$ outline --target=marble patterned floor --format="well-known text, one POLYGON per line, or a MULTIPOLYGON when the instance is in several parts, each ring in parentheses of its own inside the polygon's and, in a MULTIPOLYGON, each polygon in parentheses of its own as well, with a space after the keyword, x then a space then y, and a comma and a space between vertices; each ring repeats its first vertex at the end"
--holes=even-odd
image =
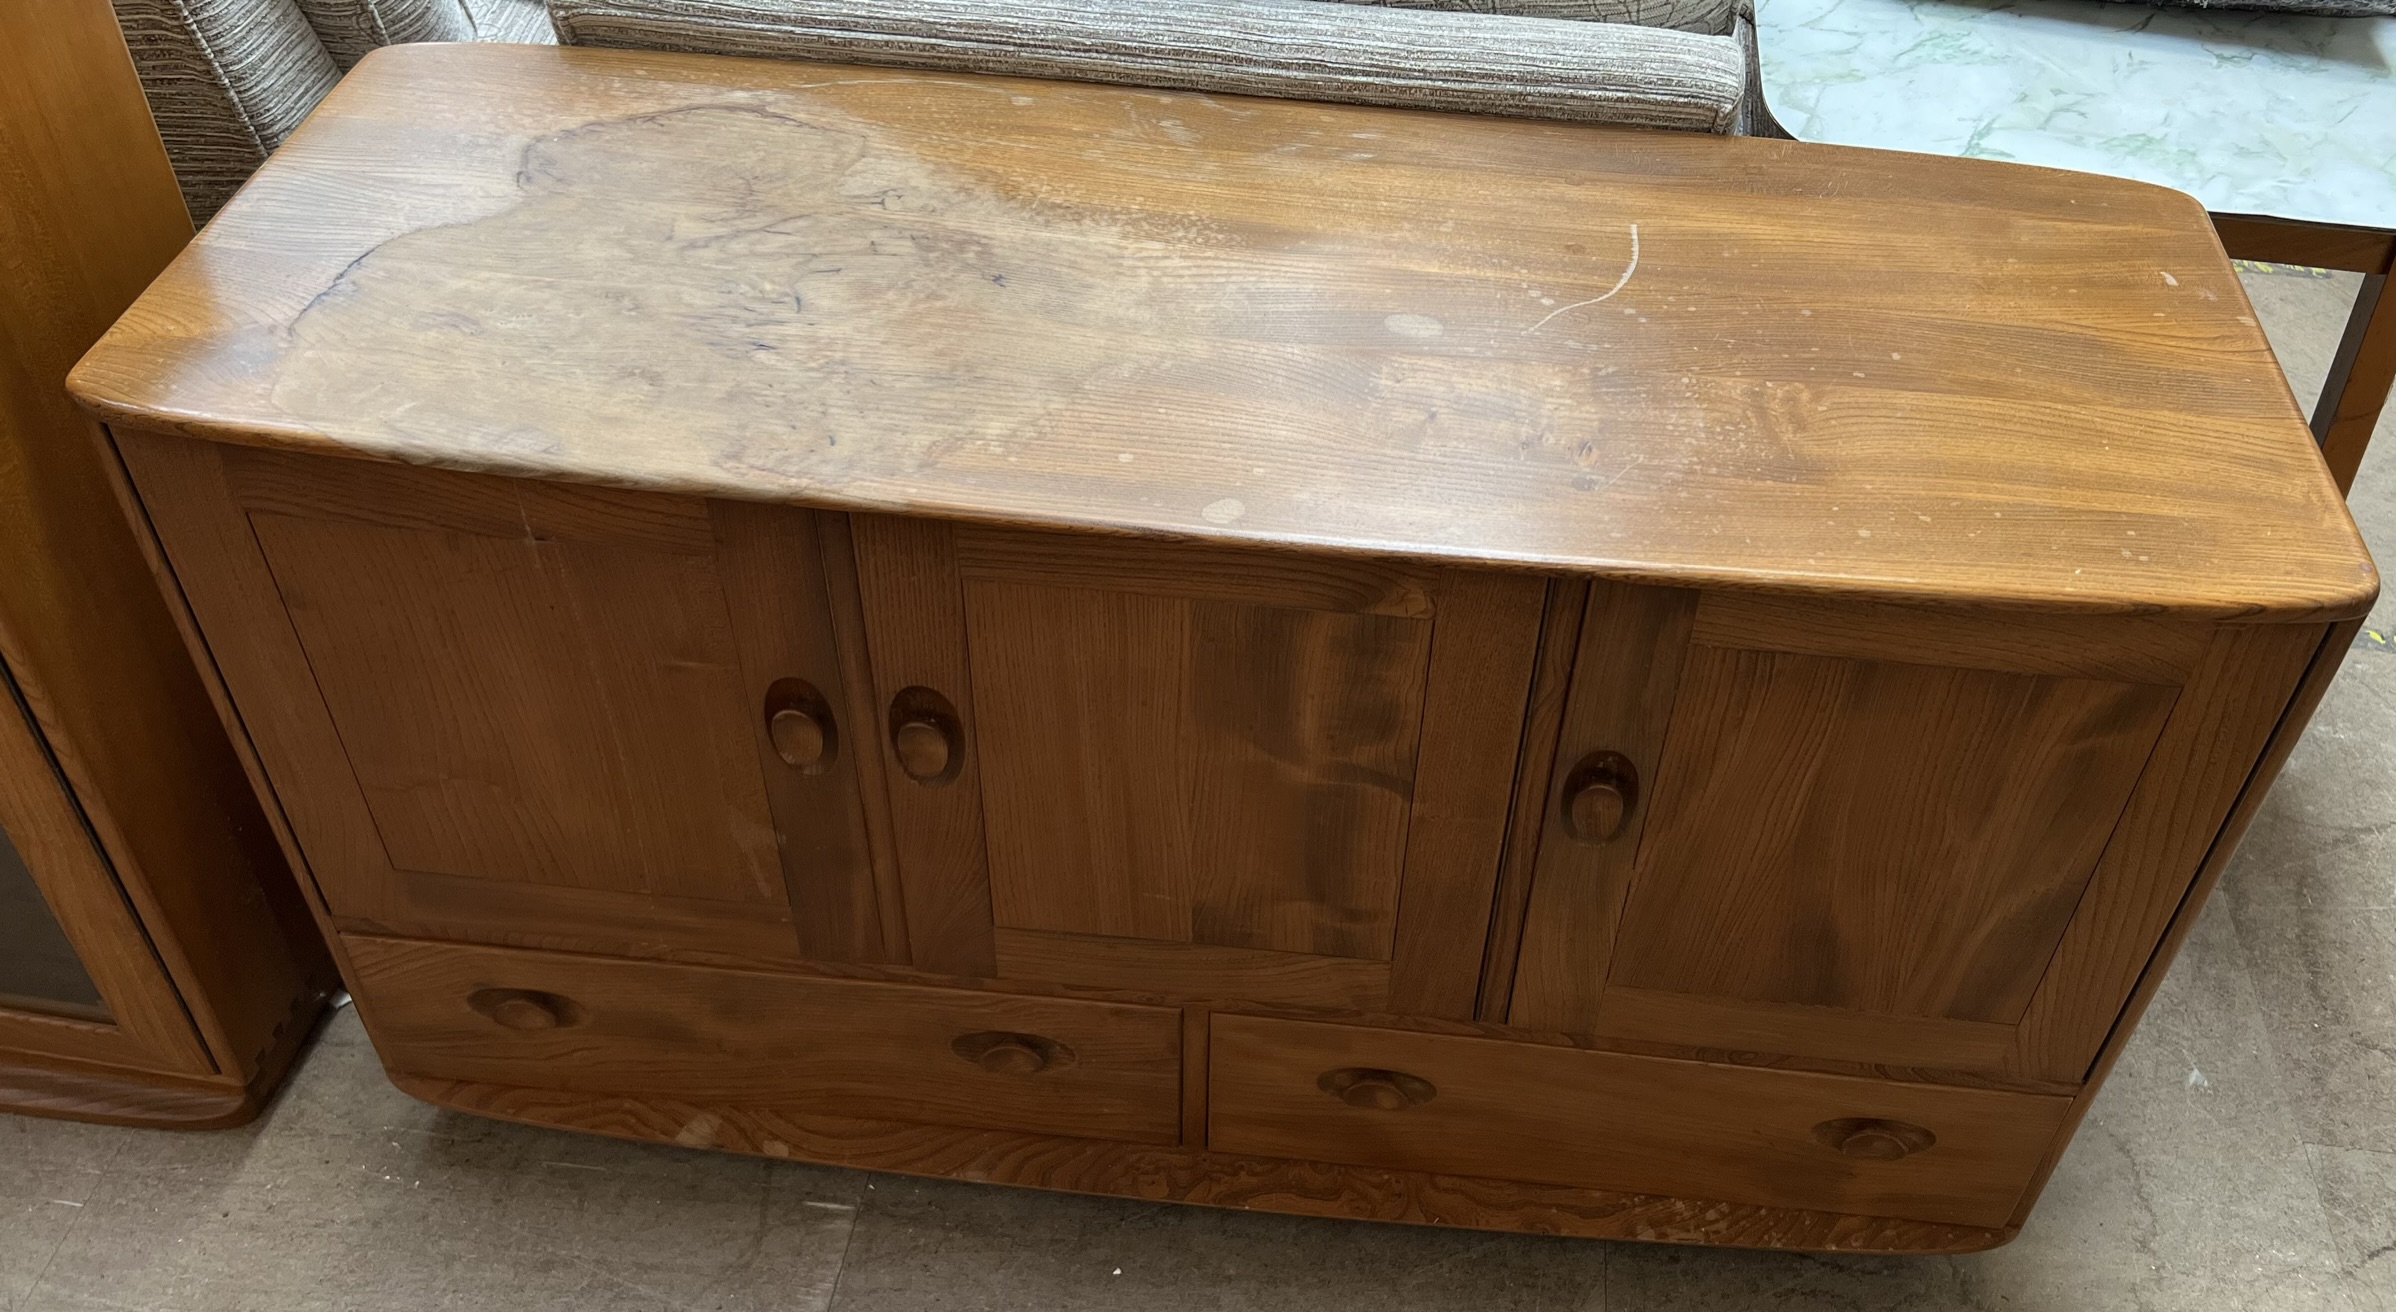
MULTIPOLYGON (((0 1116, 0 1308, 3 1312, 381 1310, 687 1312, 1076 1309, 1652 1312, 1705 1309, 2045 1312, 2086 1309, 2396 1312, 2396 650, 2382 643, 2354 653, 2022 1237, 2001 1251, 1952 1259, 1836 1258, 1619 1245, 1272 1217, 903 1179, 595 1139, 477 1120, 417 1104, 386 1084, 351 1013, 336 1016, 265 1119, 243 1130, 193 1136, 0 1116)), ((2343 322, 2354 277, 2256 271, 2246 282, 2299 395, 2309 403, 2343 322)), ((2354 498, 2368 538, 2396 556, 2396 423, 2384 422, 2354 498)), ((2396 604, 2383 599, 2373 629, 2396 629, 2396 604)))

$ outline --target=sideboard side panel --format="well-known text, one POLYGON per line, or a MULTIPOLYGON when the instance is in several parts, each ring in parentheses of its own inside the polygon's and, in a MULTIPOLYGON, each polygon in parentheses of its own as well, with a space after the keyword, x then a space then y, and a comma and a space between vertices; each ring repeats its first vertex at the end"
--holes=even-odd
POLYGON ((2029 1078, 2076 1081, 2086 1076, 2214 843, 2325 637, 2324 625, 2223 626, 2215 634, 2180 700, 2019 1025, 2009 1072, 2029 1078))

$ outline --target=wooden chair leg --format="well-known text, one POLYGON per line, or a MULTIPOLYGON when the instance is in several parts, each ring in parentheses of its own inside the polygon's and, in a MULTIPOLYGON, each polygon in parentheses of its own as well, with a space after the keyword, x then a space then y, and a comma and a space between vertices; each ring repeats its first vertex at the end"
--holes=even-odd
POLYGON ((2349 492, 2396 375, 2396 297, 2385 295, 2388 274, 2366 274, 2344 335, 2329 371, 2311 424, 2324 457, 2341 491, 2349 492))

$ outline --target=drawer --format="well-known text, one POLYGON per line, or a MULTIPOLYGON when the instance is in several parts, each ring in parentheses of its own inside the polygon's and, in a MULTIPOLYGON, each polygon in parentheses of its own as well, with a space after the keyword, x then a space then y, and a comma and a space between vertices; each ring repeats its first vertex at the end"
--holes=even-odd
POLYGON ((682 1100, 766 1105, 782 1110, 1159 1143, 1179 1140, 1180 1015, 1169 1009, 360 936, 344 936, 362 1016, 386 1065, 419 1076, 682 1100))
POLYGON ((1217 1015, 1210 1036, 1209 1147, 1217 1151, 1985 1226, 2004 1225, 2065 1120, 2065 1097, 1912 1084, 1316 1023, 1217 1015))

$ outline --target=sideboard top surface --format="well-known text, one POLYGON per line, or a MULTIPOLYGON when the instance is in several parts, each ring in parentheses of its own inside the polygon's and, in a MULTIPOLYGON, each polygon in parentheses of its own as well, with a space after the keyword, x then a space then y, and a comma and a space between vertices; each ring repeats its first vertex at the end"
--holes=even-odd
POLYGON ((389 48, 368 58, 76 369, 73 390, 103 417, 151 430, 456 468, 718 496, 1591 573, 1641 581, 2059 609, 2298 619, 2362 614, 2377 577, 2204 213, 2190 198, 2143 184, 2027 167, 1784 142, 1032 81, 640 52, 458 44, 389 48))

